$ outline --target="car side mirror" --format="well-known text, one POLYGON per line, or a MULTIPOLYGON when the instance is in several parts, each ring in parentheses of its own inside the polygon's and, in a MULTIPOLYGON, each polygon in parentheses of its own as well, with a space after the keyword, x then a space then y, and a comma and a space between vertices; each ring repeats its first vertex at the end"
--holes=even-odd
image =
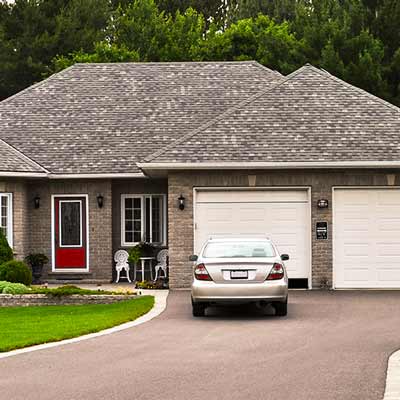
POLYGON ((287 254, 282 254, 281 256, 281 260, 284 261, 288 261, 289 259, 289 255, 287 254))
POLYGON ((198 256, 196 255, 192 255, 189 257, 189 261, 193 261, 194 262, 198 260, 198 256))

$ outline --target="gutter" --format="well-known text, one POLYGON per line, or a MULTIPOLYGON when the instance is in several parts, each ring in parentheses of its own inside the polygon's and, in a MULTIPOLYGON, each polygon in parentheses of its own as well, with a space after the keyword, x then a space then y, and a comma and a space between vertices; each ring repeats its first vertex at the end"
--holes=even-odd
POLYGON ((336 162, 322 161, 317 161, 313 162, 216 162, 182 163, 177 162, 161 163, 138 163, 137 166, 143 170, 196 170, 219 169, 229 170, 234 169, 318 169, 343 169, 366 168, 400 168, 400 161, 340 161, 336 162))

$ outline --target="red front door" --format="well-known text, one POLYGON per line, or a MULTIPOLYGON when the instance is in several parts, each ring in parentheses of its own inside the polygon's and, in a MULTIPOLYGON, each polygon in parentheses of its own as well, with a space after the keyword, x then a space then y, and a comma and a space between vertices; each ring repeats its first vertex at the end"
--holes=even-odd
POLYGON ((54 206, 54 244, 55 254, 54 267, 56 270, 77 269, 87 269, 87 200, 85 196, 76 196, 72 197, 58 196, 54 198, 53 208, 54 206))

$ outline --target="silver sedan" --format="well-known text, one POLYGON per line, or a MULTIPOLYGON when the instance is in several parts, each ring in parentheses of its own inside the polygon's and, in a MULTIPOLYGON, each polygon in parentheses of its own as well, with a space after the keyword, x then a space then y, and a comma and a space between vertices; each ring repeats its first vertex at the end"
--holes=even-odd
POLYGON ((275 309, 275 314, 279 316, 285 316, 287 312, 288 286, 288 278, 284 263, 290 257, 286 254, 280 255, 275 245, 267 238, 211 238, 204 245, 199 254, 190 256, 190 260, 195 262, 192 286, 191 290, 193 315, 197 317, 205 315, 206 306, 217 304, 242 303, 257 303, 262 306, 272 304, 275 309))

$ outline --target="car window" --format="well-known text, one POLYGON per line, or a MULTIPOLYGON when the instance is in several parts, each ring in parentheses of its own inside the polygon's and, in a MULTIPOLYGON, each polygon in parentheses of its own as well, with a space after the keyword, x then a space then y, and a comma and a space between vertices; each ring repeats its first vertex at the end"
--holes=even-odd
POLYGON ((230 258, 269 257, 275 257, 275 252, 271 244, 271 243, 263 241, 264 242, 255 242, 211 242, 207 244, 203 252, 203 257, 208 258, 230 258))

